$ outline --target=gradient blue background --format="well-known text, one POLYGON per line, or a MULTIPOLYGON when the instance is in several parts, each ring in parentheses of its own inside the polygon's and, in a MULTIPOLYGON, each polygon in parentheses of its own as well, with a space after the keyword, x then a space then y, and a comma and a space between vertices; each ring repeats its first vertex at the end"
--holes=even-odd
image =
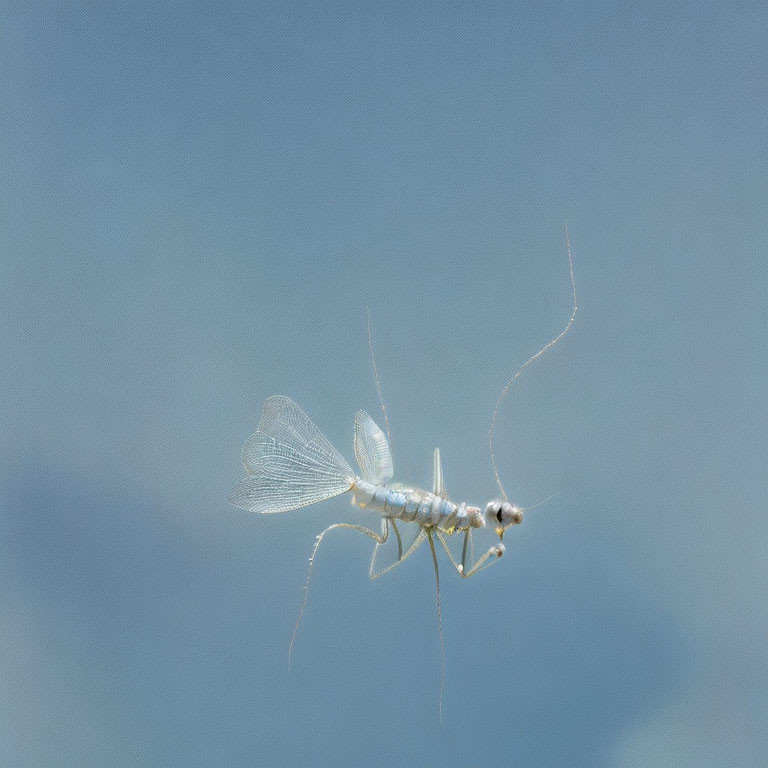
POLYGON ((10 3, 2 4, 2 157, 0 583, 0 764, 26 766, 480 766, 764 766, 768 699, 766 318, 768 13, 763 3, 434 3, 252 2, 10 3), (369 305, 400 479, 429 484, 432 447, 441 446, 451 496, 484 503, 495 491, 486 442, 493 401, 515 368, 563 328, 570 310, 563 219, 569 222, 581 308, 572 335, 524 376, 500 411, 497 445, 500 469, 512 499, 525 506, 558 492, 508 537, 508 557, 467 583, 444 569, 443 606, 448 668, 443 729, 438 722, 439 654, 431 563, 426 549, 384 580, 368 582, 369 540, 340 533, 322 548, 290 675, 286 655, 314 536, 326 525, 351 515, 345 499, 291 514, 258 518, 226 505, 226 494, 241 476, 239 452, 269 394, 291 395, 350 460, 353 414, 361 406, 380 418, 365 339, 365 305, 369 305))

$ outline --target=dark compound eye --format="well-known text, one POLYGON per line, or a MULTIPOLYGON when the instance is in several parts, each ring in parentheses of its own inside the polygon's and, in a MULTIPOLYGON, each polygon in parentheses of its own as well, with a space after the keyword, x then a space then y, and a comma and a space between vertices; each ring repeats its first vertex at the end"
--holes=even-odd
POLYGON ((496 518, 500 524, 503 522, 502 515, 502 507, 500 506, 496 514, 496 518))
POLYGON ((486 515, 490 516, 492 515, 496 516, 500 513, 502 506, 500 502, 492 502, 487 503, 486 511, 486 515))

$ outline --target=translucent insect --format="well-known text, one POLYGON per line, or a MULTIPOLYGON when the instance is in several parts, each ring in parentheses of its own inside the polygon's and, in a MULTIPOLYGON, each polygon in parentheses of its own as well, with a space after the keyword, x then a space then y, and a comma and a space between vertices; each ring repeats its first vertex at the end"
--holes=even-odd
MULTIPOLYGON (((231 504, 251 512, 270 514, 297 509, 349 493, 352 503, 380 519, 379 529, 351 523, 333 523, 317 536, 311 555, 302 604, 290 643, 289 659, 306 605, 312 569, 320 543, 332 529, 350 529, 364 534, 375 542, 368 575, 374 580, 403 563, 427 540, 435 571, 437 612, 441 651, 441 677, 439 707, 441 722, 445 667, 445 655, 442 630, 437 542, 446 552, 448 559, 460 576, 467 579, 496 562, 506 550, 502 540, 507 529, 522 522, 525 509, 509 502, 498 472, 492 445, 499 406, 512 384, 526 368, 560 340, 572 327, 577 309, 571 252, 566 229, 566 238, 573 302, 571 316, 563 331, 523 364, 505 386, 496 402, 489 432, 489 448, 494 475, 502 496, 481 507, 452 501, 447 496, 439 448, 434 450, 432 491, 394 483, 394 468, 387 436, 364 410, 356 413, 354 424, 354 451, 360 473, 356 472, 293 400, 281 395, 266 399, 257 429, 241 450, 246 477, 234 488, 229 498, 231 504), (475 551, 473 535, 484 529, 491 529, 499 539, 478 555, 475 551)), ((368 338, 381 405, 388 434, 389 429, 373 353, 369 321, 368 338)))

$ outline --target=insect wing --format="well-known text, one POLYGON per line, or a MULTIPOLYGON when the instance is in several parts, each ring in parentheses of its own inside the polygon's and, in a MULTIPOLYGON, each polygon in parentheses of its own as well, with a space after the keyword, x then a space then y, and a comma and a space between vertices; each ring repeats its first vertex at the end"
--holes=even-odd
POLYGON ((357 412, 355 417, 354 448, 356 458, 361 471, 363 479, 376 485, 386 485, 391 482, 393 475, 393 464, 388 442, 384 433, 367 413, 361 410, 357 412))
POLYGON ((354 475, 352 468, 297 405, 287 397, 276 396, 266 399, 257 430, 244 445, 242 455, 246 476, 233 490, 228 500, 236 506, 256 513, 274 513, 292 510, 334 497, 350 489, 354 475))

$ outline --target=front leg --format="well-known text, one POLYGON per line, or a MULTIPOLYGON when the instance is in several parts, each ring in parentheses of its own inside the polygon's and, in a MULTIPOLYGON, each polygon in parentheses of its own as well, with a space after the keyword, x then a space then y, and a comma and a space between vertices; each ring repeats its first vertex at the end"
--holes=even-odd
POLYGON ((469 578, 482 570, 491 566, 503 555, 505 548, 501 541, 491 547, 478 558, 474 559, 472 543, 471 530, 467 529, 463 534, 462 548, 460 557, 455 557, 446 539, 446 534, 440 530, 436 530, 436 535, 446 552, 450 561, 462 578, 469 578))

